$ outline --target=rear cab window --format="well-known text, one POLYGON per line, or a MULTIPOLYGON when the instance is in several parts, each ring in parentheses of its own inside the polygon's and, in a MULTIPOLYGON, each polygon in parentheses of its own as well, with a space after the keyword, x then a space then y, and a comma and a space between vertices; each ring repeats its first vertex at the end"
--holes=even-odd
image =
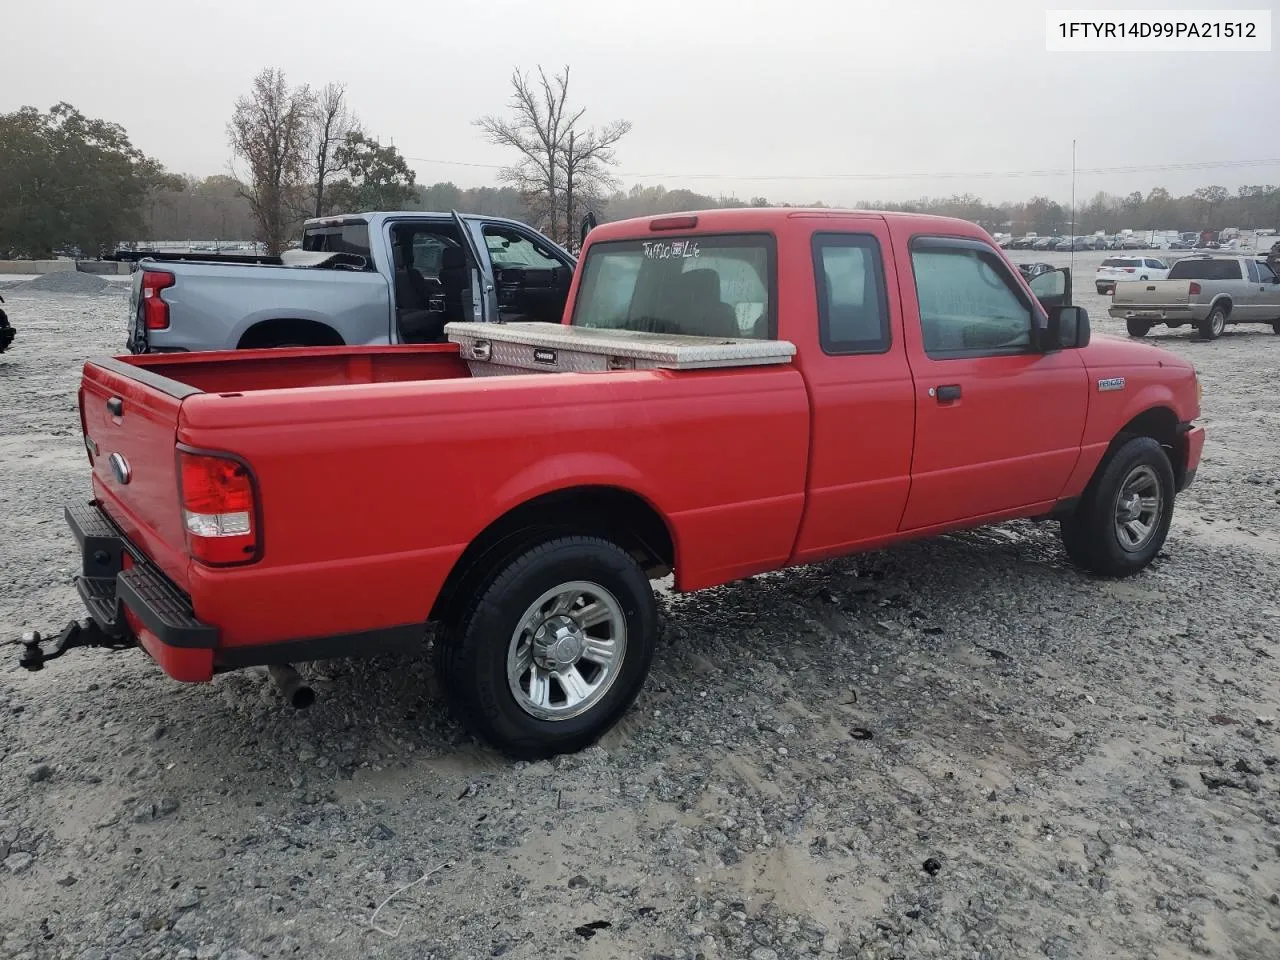
POLYGON ((368 223, 362 220, 351 220, 337 223, 324 223, 305 227, 301 248, 306 251, 347 253, 365 257, 368 270, 373 268, 368 223))
POLYGON ((1197 259, 1188 258, 1177 261, 1171 268, 1168 278, 1172 280, 1242 280, 1239 261, 1233 259, 1227 260, 1197 259))
POLYGON ((724 338, 769 339, 776 337, 776 260, 774 239, 766 234, 707 234, 596 242, 588 247, 570 323, 583 327, 724 338))
POLYGON ((812 240, 819 321, 819 338, 823 351, 828 354, 878 354, 886 352, 890 346, 887 299, 880 246, 876 237, 867 234, 817 233, 812 240))

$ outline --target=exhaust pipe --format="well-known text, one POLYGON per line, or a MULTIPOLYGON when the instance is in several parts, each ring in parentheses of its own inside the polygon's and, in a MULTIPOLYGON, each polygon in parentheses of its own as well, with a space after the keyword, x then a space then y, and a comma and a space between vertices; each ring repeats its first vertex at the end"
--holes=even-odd
POLYGON ((315 692, 302 678, 292 666, 286 664, 282 665, 270 665, 267 669, 270 676, 292 707, 299 709, 304 709, 312 705, 316 698, 315 692))

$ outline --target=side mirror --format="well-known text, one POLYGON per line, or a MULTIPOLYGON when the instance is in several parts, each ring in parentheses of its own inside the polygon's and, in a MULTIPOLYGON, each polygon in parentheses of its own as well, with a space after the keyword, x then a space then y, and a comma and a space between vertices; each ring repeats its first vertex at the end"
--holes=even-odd
POLYGON ((1091 332, 1088 314, 1084 308, 1075 306, 1057 306, 1048 310, 1046 326, 1043 331, 1041 347, 1044 352, 1048 352, 1061 349, 1077 349, 1089 345, 1091 332))

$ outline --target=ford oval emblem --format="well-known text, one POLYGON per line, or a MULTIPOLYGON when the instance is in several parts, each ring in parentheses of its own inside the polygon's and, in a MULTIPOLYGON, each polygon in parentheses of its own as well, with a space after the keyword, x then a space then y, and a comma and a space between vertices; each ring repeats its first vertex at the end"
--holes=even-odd
POLYGON ((126 486, 131 481, 131 471, 128 462, 119 452, 110 454, 109 463, 114 474, 119 483, 126 486))

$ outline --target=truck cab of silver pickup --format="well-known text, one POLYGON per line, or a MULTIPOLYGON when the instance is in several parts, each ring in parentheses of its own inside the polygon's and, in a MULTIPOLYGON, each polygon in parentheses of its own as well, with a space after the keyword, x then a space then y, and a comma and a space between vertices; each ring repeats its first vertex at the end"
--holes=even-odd
POLYGON ((528 225, 508 218, 416 211, 357 214, 306 220, 300 249, 275 258, 211 257, 141 258, 135 271, 128 348, 135 353, 299 346, 371 345, 443 342, 445 323, 507 320, 559 322, 576 262, 571 253, 528 225))

